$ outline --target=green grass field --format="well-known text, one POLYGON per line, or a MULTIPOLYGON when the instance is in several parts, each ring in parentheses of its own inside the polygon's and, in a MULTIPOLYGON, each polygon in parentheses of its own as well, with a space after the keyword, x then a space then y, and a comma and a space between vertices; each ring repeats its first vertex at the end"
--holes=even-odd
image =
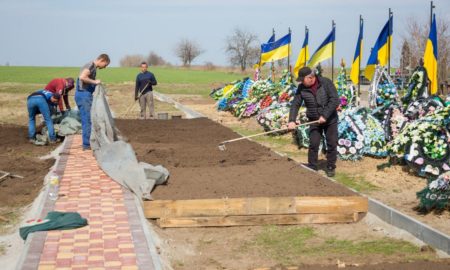
MULTIPOLYGON (((0 66, 0 83, 40 83, 44 84, 54 78, 63 77, 77 77, 80 69, 76 67, 14 67, 0 66)), ((171 67, 150 67, 149 71, 153 72, 159 81, 166 83, 202 83, 229 82, 241 78, 243 75, 237 73, 217 71, 210 71, 194 70, 171 67)), ((97 78, 107 83, 113 83, 134 82, 137 74, 141 71, 137 68, 132 68, 112 67, 97 71, 97 78)))
MULTIPOLYGON (((150 67, 149 70, 155 74, 158 82, 157 91, 170 94, 199 94, 205 96, 210 92, 213 86, 230 82, 241 79, 246 76, 245 74, 220 71, 208 71, 187 69, 175 67, 150 67)), ((18 93, 22 92, 31 92, 38 89, 31 89, 31 83, 33 88, 40 87, 44 87, 51 79, 61 77, 77 77, 79 73, 79 67, 14 67, 0 66, 0 84, 8 85, 8 87, 0 87, 0 92, 18 93)), ((97 76, 105 84, 134 83, 136 76, 140 71, 138 68, 123 68, 113 67, 98 71, 97 76)))

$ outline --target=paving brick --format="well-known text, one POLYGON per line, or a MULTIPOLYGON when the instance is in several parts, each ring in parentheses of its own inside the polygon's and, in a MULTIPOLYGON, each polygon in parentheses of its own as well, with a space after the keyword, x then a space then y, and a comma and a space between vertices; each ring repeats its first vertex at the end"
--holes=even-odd
POLYGON ((38 269, 42 270, 59 269, 76 269, 80 270, 91 269, 154 269, 148 265, 151 255, 142 232, 143 228, 136 211, 133 197, 130 192, 108 177, 98 166, 92 151, 81 151, 81 135, 69 136, 59 162, 55 170, 60 176, 60 197, 56 202, 48 200, 45 202, 41 217, 54 210, 76 212, 88 219, 89 225, 75 230, 34 233, 30 248, 23 265, 23 269, 38 269), (133 239, 140 242, 134 244, 133 239))

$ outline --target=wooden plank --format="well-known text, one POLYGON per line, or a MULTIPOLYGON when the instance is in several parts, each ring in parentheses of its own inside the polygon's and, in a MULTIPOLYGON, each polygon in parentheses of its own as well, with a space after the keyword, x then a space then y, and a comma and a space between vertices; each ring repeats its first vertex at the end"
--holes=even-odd
POLYGON ((163 228, 188 227, 216 227, 239 226, 265 225, 272 224, 284 225, 307 224, 339 223, 350 223, 354 220, 353 213, 336 213, 332 214, 299 214, 277 215, 263 215, 241 216, 231 216, 209 217, 187 217, 165 218, 158 219, 158 225, 163 228))
POLYGON ((368 208, 368 202, 367 198, 358 196, 351 196, 347 197, 273 197, 239 198, 209 199, 185 200, 166 200, 144 201, 144 211, 146 218, 177 217, 184 217, 221 216, 232 215, 236 216, 243 215, 261 215, 315 213, 344 213, 367 212, 368 208))
POLYGON ((368 212, 368 199, 364 197, 358 196, 352 196, 350 197, 296 197, 296 213, 338 213, 361 212, 368 212))

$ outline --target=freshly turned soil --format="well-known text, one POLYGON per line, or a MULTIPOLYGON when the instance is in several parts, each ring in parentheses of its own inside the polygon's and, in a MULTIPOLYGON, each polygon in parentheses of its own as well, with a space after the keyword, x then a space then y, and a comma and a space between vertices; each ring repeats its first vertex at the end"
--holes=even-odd
POLYGON ((56 146, 37 146, 28 142, 27 135, 27 126, 5 125, 0 125, 0 170, 8 172, 25 177, 23 179, 7 177, 0 180, 0 206, 23 206, 32 202, 35 198, 43 186, 44 178, 50 168, 54 163, 54 159, 44 160, 40 160, 39 157, 47 154, 53 150, 56 146))
POLYGON ((199 119, 147 120, 125 120, 117 119, 115 123, 124 138, 130 142, 137 155, 138 160, 155 165, 160 164, 169 170, 170 176, 167 184, 156 187, 152 194, 155 199, 196 199, 219 198, 302 196, 351 196, 356 194, 339 184, 335 183, 316 173, 303 168, 297 163, 285 157, 280 156, 264 146, 248 140, 239 141, 226 144, 226 151, 220 151, 218 145, 223 141, 241 136, 225 127, 206 118, 199 119))

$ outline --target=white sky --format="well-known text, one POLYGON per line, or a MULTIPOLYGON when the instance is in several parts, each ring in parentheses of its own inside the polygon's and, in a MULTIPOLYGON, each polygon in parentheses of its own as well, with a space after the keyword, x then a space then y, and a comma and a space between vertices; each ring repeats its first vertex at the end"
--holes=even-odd
MULTIPOLYGON (((258 35, 260 42, 265 42, 270 36, 274 27, 278 38, 286 34, 290 26, 292 30, 292 42, 293 55, 290 62, 295 62, 299 50, 303 41, 305 24, 310 28, 309 45, 312 54, 331 29, 331 19, 336 21, 336 63, 343 57, 348 66, 354 53, 358 31, 359 14, 365 19, 363 63, 367 62, 368 54, 388 16, 388 8, 392 8, 394 19, 393 66, 398 62, 399 50, 407 18, 414 17, 420 22, 428 22, 430 1, 424 0, 255 0, 226 0, 222 1, 206 0, 25 0, 0 0, 0 64, 36 66, 80 66, 104 52, 109 54, 112 59, 112 66, 117 66, 124 55, 131 54, 140 54, 147 55, 152 50, 174 65, 180 63, 172 51, 176 43, 182 38, 194 39, 206 51, 195 60, 193 64, 202 64, 207 61, 220 65, 229 65, 224 50, 226 36, 230 35, 236 26, 258 35)), ((450 15, 450 0, 435 0, 437 18, 450 15)))

